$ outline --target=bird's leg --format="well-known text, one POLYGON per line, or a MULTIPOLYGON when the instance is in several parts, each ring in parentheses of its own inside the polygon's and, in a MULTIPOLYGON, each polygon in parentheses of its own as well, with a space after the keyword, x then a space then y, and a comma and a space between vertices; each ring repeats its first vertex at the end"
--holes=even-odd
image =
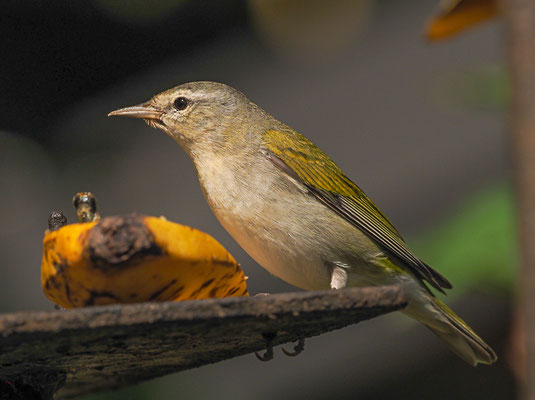
POLYGON ((273 345, 272 343, 275 338, 277 334, 275 333, 270 332, 268 333, 262 333, 262 335, 266 343, 266 351, 263 356, 258 353, 259 352, 255 352, 255 356, 261 361, 269 361, 273 359, 274 355, 273 349, 273 345))
MULTIPOLYGON (((332 269, 331 278, 331 289, 341 289, 347 286, 348 275, 346 269, 338 265, 334 265, 332 269)), ((281 350, 288 356, 296 356, 301 353, 304 349, 305 339, 301 337, 298 341, 292 353, 284 348, 281 350)))
POLYGON ((282 349, 283 353, 287 355, 288 356, 292 356, 290 357, 296 356, 302 352, 304 350, 305 340, 304 338, 300 338, 297 343, 295 347, 293 352, 286 350, 283 346, 282 349))
POLYGON ((331 277, 331 281, 330 285, 331 289, 341 289, 346 287, 348 279, 348 274, 346 269, 338 265, 333 265, 332 268, 331 277))

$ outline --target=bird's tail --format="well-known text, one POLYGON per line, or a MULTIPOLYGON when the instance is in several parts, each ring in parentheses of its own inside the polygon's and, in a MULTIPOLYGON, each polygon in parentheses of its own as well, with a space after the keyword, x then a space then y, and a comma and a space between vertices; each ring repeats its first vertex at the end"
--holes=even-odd
POLYGON ((403 312, 425 325, 448 345, 450 349, 465 361, 475 367, 479 363, 490 365, 496 361, 497 357, 493 350, 459 317, 446 305, 437 298, 427 295, 425 303, 410 304, 403 312))

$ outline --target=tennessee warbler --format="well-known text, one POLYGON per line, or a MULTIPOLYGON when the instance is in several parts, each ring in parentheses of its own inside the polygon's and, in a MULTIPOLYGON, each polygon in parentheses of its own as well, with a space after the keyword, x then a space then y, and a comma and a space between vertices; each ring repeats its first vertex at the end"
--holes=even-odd
POLYGON ((211 82, 194 82, 181 85, 156 95, 146 103, 113 111, 109 115, 120 115, 143 119, 151 126, 162 130, 181 145, 194 163, 202 189, 208 203, 221 224, 249 255, 270 272, 289 283, 304 289, 340 289, 348 286, 401 285, 410 299, 403 313, 421 322, 437 335, 459 356, 471 365, 492 364, 497 358, 492 349, 462 320, 433 294, 426 284, 442 292, 452 287, 448 280, 413 254, 394 226, 357 185, 352 182, 330 158, 306 138, 264 111, 238 91, 223 84, 211 82))

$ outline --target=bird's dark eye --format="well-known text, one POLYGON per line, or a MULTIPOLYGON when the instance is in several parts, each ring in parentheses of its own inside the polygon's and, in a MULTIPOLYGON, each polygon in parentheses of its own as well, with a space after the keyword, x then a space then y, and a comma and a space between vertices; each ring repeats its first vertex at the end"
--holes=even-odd
POLYGON ((188 99, 184 97, 179 97, 175 99, 173 103, 175 109, 180 111, 185 109, 188 107, 189 103, 188 99))

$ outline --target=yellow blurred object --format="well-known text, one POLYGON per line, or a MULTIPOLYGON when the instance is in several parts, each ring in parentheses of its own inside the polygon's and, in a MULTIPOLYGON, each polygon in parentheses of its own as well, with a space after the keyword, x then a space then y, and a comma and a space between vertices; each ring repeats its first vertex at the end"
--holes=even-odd
POLYGON ((261 39, 265 42, 281 56, 289 60, 300 61, 307 65, 328 62, 340 55, 351 53, 355 42, 371 20, 374 1, 367 0, 248 0, 249 10, 253 24, 261 39))
POLYGON ((457 34, 468 28, 472 27, 477 24, 492 18, 499 14, 499 8, 497 0, 448 0, 440 2, 439 13, 427 24, 426 31, 426 35, 427 39, 434 41, 448 38, 457 34))
POLYGON ((248 295, 244 274, 234 258, 212 237, 198 230, 162 219, 133 214, 125 216, 106 217, 99 221, 66 225, 54 231, 46 231, 43 243, 43 253, 41 279, 44 293, 53 302, 66 308, 117 303, 133 303, 151 301, 172 301, 248 295))

